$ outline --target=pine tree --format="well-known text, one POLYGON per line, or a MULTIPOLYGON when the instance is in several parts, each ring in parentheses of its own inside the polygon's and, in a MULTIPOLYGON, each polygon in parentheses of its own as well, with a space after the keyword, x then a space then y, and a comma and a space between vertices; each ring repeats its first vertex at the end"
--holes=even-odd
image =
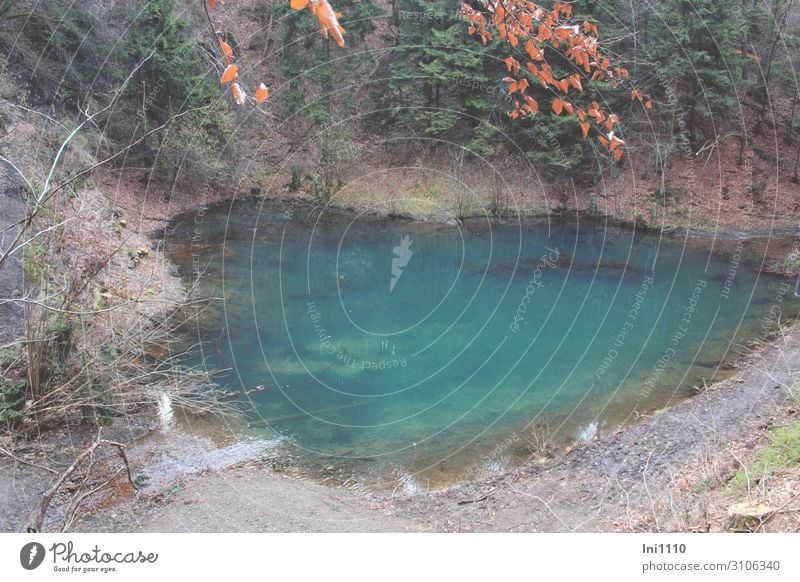
POLYGON ((412 131, 420 130, 429 135, 444 138, 465 145, 469 150, 482 155, 493 154, 492 138, 498 125, 502 125, 509 104, 505 87, 499 80, 503 66, 496 42, 485 46, 469 39, 466 25, 459 15, 460 2, 456 0, 399 0, 394 14, 398 32, 398 43, 392 54, 392 60, 387 72, 389 80, 380 98, 387 105, 392 104, 398 112, 392 121, 409 126, 412 131))
POLYGON ((122 66, 119 77, 127 76, 127 71, 143 62, 130 84, 138 102, 139 112, 143 111, 149 127, 161 125, 176 113, 194 107, 205 105, 219 98, 218 85, 210 78, 197 53, 195 43, 187 33, 187 23, 175 14, 175 0, 151 0, 135 20, 127 37, 120 59, 122 66))
POLYGON ((171 191, 181 173, 196 178, 212 179, 225 165, 224 159, 232 152, 226 148, 231 130, 231 111, 221 96, 216 72, 201 61, 195 42, 188 33, 188 24, 175 13, 175 0, 152 0, 135 17, 125 43, 115 58, 118 71, 116 75, 120 80, 127 78, 132 70, 137 69, 115 110, 110 112, 107 127, 109 136, 121 143, 132 143, 140 139, 130 156, 141 155, 144 164, 154 168, 153 174, 171 191))
POLYGON ((745 22, 741 12, 732 9, 730 0, 666 0, 655 7, 658 18, 650 18, 650 26, 657 27, 648 33, 651 43, 648 49, 657 67, 657 83, 652 87, 668 100, 673 98, 678 109, 671 129, 674 134, 683 134, 685 140, 694 148, 706 137, 714 134, 714 130, 735 104, 742 73, 742 58, 737 53, 745 22))

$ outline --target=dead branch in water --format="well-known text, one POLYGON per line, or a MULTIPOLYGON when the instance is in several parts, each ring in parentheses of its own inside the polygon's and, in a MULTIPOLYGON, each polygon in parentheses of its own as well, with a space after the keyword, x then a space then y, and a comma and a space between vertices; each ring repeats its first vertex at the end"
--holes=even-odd
MULTIPOLYGON (((70 476, 101 446, 108 446, 116 449, 123 461, 129 482, 134 490, 138 490, 133 480, 128 459, 125 451, 126 445, 117 442, 105 440, 97 440, 88 448, 81 453, 70 466, 44 494, 39 510, 29 521, 25 528, 28 533, 39 533, 43 525, 47 512, 55 494, 70 476)), ((112 481, 111 478, 99 488, 94 489, 71 505, 66 518, 65 527, 71 521, 78 506, 89 495, 98 491, 112 481)))

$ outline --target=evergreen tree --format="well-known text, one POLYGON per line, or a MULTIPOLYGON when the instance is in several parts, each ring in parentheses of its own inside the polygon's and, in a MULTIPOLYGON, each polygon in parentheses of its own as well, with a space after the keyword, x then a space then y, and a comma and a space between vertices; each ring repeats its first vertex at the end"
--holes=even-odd
POLYGON ((188 34, 186 22, 175 14, 175 0, 152 0, 135 17, 125 43, 116 57, 118 82, 127 78, 132 70, 138 67, 116 109, 108 115, 108 133, 122 144, 143 138, 131 155, 140 154, 144 162, 158 170, 159 178, 171 189, 181 172, 197 179, 202 175, 210 179, 225 167, 225 157, 231 152, 225 149, 231 129, 230 119, 232 112, 221 95, 216 72, 204 64, 200 57, 195 43, 188 34), (162 126, 164 130, 151 134, 152 130, 162 126), (176 114, 185 114, 176 120, 176 114))
POLYGON ((383 103, 397 107, 399 112, 392 121, 417 127, 429 135, 445 138, 465 145, 473 152, 486 155, 493 153, 492 140, 495 125, 503 122, 503 115, 510 104, 504 99, 505 89, 498 76, 503 67, 496 42, 485 46, 468 37, 465 23, 458 14, 460 3, 456 0, 437 0, 425 2, 421 0, 399 0, 394 16, 398 31, 398 44, 392 54, 392 60, 387 72, 389 80, 381 96, 383 103))
POLYGON ((131 91, 139 101, 139 110, 144 112, 148 127, 161 125, 176 113, 190 108, 205 105, 219 98, 219 88, 198 56, 195 43, 187 33, 187 23, 175 15, 175 0, 151 0, 134 21, 122 51, 120 61, 123 66, 118 77, 126 77, 130 69, 143 62, 131 82, 131 91))
POLYGON ((741 11, 733 10, 729 0, 666 0, 655 7, 658 18, 650 18, 650 25, 657 28, 647 33, 651 46, 646 47, 657 67, 652 89, 660 93, 664 101, 674 100, 679 112, 673 117, 671 131, 682 135, 694 149, 705 138, 714 133, 714 129, 735 104, 742 73, 742 58, 737 53, 744 28, 745 20, 741 11))
MULTIPOLYGON (((310 11, 293 11, 287 1, 264 7, 264 18, 276 17, 281 23, 281 69, 287 85, 279 97, 281 104, 291 115, 303 109, 303 116, 315 124, 329 125, 337 120, 352 114, 358 92, 348 88, 362 81, 361 75, 375 66, 375 54, 370 50, 356 50, 349 54, 340 51, 332 55, 331 46, 332 40, 323 38, 319 33, 319 23, 310 11)), ((346 36, 349 49, 359 49, 367 34, 373 32, 375 19, 386 16, 372 1, 342 0, 335 5, 346 17, 343 22, 347 31, 346 36)))

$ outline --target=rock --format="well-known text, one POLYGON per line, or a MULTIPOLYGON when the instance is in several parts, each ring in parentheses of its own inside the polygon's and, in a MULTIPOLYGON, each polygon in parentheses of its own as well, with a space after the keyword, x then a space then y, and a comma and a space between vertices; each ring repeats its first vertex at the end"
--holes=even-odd
POLYGON ((727 511, 727 518, 725 526, 726 530, 751 532, 756 530, 762 524, 774 513, 774 509, 765 504, 749 501, 743 501, 730 506, 727 511))
POLYGON ((137 254, 141 257, 143 257, 149 255, 150 251, 150 249, 144 246, 140 246, 137 250, 137 254))

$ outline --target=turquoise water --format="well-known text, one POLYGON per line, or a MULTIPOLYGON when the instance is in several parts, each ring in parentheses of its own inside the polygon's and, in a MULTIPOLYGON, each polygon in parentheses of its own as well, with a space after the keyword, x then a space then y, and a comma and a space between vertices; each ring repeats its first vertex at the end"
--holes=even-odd
POLYGON ((793 281, 761 273, 765 243, 671 238, 585 221, 497 222, 475 219, 456 227, 384 219, 326 208, 243 202, 184 217, 170 233, 168 249, 187 277, 202 269, 199 294, 219 298, 197 325, 202 350, 194 354, 229 390, 251 391, 243 400, 252 424, 267 434, 282 434, 309 467, 346 467, 349 474, 426 486, 455 481, 498 470, 529 458, 554 454, 578 440, 590 439, 687 397, 698 384, 727 374, 719 364, 740 354, 742 343, 773 329, 779 312, 784 319, 796 309, 793 281))

